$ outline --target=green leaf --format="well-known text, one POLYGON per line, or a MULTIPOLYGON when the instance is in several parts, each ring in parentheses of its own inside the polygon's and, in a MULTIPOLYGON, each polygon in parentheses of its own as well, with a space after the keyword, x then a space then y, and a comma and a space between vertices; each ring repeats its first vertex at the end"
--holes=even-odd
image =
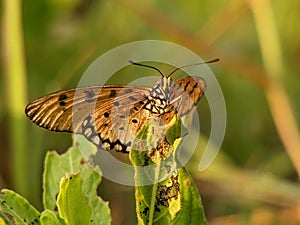
POLYGON ((44 192, 43 193, 43 203, 45 209, 55 209, 56 205, 56 197, 59 191, 59 185, 60 179, 68 173, 74 173, 79 170, 81 166, 80 162, 81 162, 82 158, 81 154, 78 148, 72 147, 66 153, 62 155, 58 155, 57 153, 53 151, 47 153, 45 163, 45 167, 43 179, 44 192))
POLYGON ((92 213, 92 209, 89 205, 89 201, 88 197, 84 194, 82 185, 82 181, 80 177, 80 173, 73 175, 69 175, 62 179, 60 183, 60 191, 57 202, 59 214, 65 221, 67 225, 78 225, 87 224, 91 223, 92 213))
MULTIPOLYGON (((136 198, 136 207, 138 220, 138 224, 190 224, 205 225, 206 223, 203 209, 200 197, 190 177, 183 168, 177 169, 177 165, 175 159, 175 150, 178 145, 178 139, 183 136, 181 131, 185 129, 182 124, 180 118, 173 118, 169 127, 167 128, 166 137, 156 148, 148 151, 140 151, 132 150, 130 154, 131 161, 135 168, 136 198)), ((147 139, 147 134, 151 134, 152 127, 147 124, 139 135, 142 135, 144 139, 147 139)), ((153 137, 148 136, 149 140, 153 137)))
POLYGON ((166 134, 166 138, 169 144, 170 143, 172 145, 174 144, 175 140, 184 136, 188 134, 188 130, 187 129, 183 124, 181 120, 182 119, 178 119, 175 117, 174 116, 170 123, 175 123, 167 130, 166 134))
POLYGON ((92 208, 92 214, 91 219, 93 222, 93 224, 102 225, 107 225, 111 223, 111 219, 110 210, 108 204, 108 202, 104 202, 101 198, 97 196, 97 188, 101 180, 100 170, 99 167, 92 168, 90 167, 84 167, 81 171, 81 178, 83 182, 83 191, 86 196, 88 196, 89 202, 89 204, 92 208))
POLYGON ((15 220, 15 224, 25 224, 23 225, 33 224, 37 225, 41 223, 40 222, 39 219, 40 215, 39 211, 32 206, 27 200, 18 194, 10 190, 4 189, 2 189, 0 197, 2 210, 7 214, 11 215, 15 220))
MULTIPOLYGON (((11 223, 5 214, 11 215, 14 220, 14 224, 19 225, 23 224, 62 225, 77 225, 88 224, 107 225, 111 223, 110 210, 107 203, 97 196, 97 188, 101 180, 101 172, 98 166, 93 167, 86 162, 82 157, 81 153, 78 148, 72 147, 64 154, 60 156, 55 152, 48 152, 45 162, 44 183, 44 204, 46 209, 40 214, 34 207, 29 204, 27 200, 15 193, 9 190, 3 190, 0 196, 0 210, 0 224, 11 225, 11 223), (57 205, 59 215, 54 211, 57 205), (55 197, 58 196, 57 202, 55 197)), ((85 156, 92 155, 95 151, 78 139, 78 144, 85 148, 85 156)))
POLYGON ((180 168, 182 169, 179 169, 178 179, 180 187, 180 191, 182 196, 182 207, 180 211, 176 216, 173 222, 173 224, 179 225, 184 224, 206 225, 207 223, 205 217, 204 211, 200 196, 196 187, 191 178, 184 168, 180 168))
POLYGON ((52 211, 48 209, 47 209, 41 213, 41 215, 40 220, 42 225, 66 225, 66 224, 63 219, 58 216, 57 214, 52 211))
MULTIPOLYGON (((64 154, 60 156, 55 151, 47 154, 44 177, 44 205, 49 209, 54 209, 58 203, 55 200, 58 194, 60 198, 59 206, 65 217, 67 212, 62 206, 62 201, 65 205, 72 202, 65 202, 68 200, 77 202, 78 198, 87 202, 91 211, 79 211, 85 214, 85 219, 87 218, 95 224, 104 225, 110 224, 111 220, 110 210, 107 202, 104 202, 101 198, 97 196, 97 188, 101 181, 101 172, 98 166, 93 167, 86 162, 82 157, 81 152, 78 148, 72 147, 64 154), (80 177, 80 182, 76 179, 74 180, 80 183, 79 187, 74 187, 72 182, 66 183, 63 184, 64 189, 59 189, 63 186, 61 182, 67 182, 65 178, 61 179, 67 174, 72 177, 75 174, 80 177), (69 193, 69 197, 65 195, 69 193), (70 199, 72 195, 74 199, 70 199)), ((76 138, 76 140, 80 146, 82 151, 82 147, 89 148, 85 140, 76 138)), ((76 210, 77 205, 70 204, 71 210, 76 210), (71 208, 75 206, 75 209, 71 208)), ((86 156, 90 155, 92 151, 86 149, 86 156)), ((65 224, 70 224, 67 219, 65 224)))
POLYGON ((79 172, 74 175, 70 175, 62 179, 60 186, 60 191, 57 202, 60 216, 65 220, 67 225, 80 224, 88 224, 107 225, 111 223, 110 211, 107 203, 105 202, 97 196, 97 187, 101 179, 99 168, 96 167, 96 169, 86 166, 79 172))
POLYGON ((169 178, 161 182, 156 183, 152 185, 140 186, 136 186, 136 193, 137 213, 139 224, 169 224, 175 217, 181 208, 181 196, 178 183, 178 176, 175 174, 169 178))

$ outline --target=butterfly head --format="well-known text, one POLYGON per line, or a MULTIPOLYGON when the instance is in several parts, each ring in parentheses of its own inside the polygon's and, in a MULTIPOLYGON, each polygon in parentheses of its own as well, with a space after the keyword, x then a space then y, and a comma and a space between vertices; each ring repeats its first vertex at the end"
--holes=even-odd
MULTIPOLYGON (((206 87, 206 82, 202 78, 198 77, 192 77, 190 76, 174 81, 170 78, 175 72, 183 68, 202 64, 206 64, 216 62, 220 59, 215 59, 210 61, 191 64, 176 68, 170 73, 166 76, 157 68, 153 66, 137 63, 130 61, 132 64, 141 66, 151 68, 159 72, 162 77, 152 89, 148 98, 150 102, 148 108, 154 108, 153 112, 157 112, 159 113, 166 112, 171 108, 168 106, 172 105, 171 109, 176 109, 177 113, 179 108, 183 105, 187 106, 186 108, 190 109, 193 105, 197 103, 204 94, 206 87)), ((189 110, 181 110, 184 112, 181 114, 186 114, 189 110)))
POLYGON ((171 87, 171 83, 173 82, 170 77, 162 77, 153 88, 150 94, 153 98, 157 98, 164 99, 167 101, 170 99, 171 87))

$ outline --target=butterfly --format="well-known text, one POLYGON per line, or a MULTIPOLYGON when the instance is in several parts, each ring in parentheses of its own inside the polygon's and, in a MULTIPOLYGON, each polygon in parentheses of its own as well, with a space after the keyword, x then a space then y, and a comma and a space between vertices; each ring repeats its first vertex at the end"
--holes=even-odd
MULTIPOLYGON (((41 97, 27 105, 25 109, 25 113, 30 120, 39 126, 52 131, 69 132, 82 135, 99 148, 127 153, 130 151, 138 133, 142 130, 145 125, 151 121, 155 121, 159 124, 168 124, 174 115, 183 116, 187 115, 194 107, 204 94, 206 87, 205 81, 201 77, 188 76, 175 81, 170 78, 172 74, 183 67, 178 68, 165 77, 160 70, 154 67, 130 61, 134 65, 149 67, 158 71, 163 76, 153 87, 110 84, 82 87, 59 91, 41 97)), ((152 133, 158 137, 164 135, 160 126, 155 126, 152 133)), ((219 59, 210 61, 204 63, 216 62, 219 59)))

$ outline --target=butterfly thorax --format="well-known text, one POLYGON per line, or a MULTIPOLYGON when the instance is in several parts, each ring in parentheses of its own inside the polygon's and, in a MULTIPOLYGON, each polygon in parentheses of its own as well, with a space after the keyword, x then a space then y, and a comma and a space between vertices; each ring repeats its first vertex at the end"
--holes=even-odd
POLYGON ((170 106, 171 98, 170 99, 171 93, 172 87, 171 87, 174 82, 169 78, 163 77, 165 78, 160 79, 155 86, 151 89, 150 94, 151 95, 147 96, 148 102, 145 106, 145 108, 149 110, 154 114, 163 114, 168 112, 172 109, 168 106, 170 106))

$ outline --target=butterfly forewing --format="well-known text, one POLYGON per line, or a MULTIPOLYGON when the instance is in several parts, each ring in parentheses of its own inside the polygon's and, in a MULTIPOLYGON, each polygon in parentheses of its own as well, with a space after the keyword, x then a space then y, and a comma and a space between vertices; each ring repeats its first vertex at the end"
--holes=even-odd
MULTIPOLYGON (((118 95, 124 88, 124 86, 107 85, 105 86, 93 86, 70 89, 56 92, 44 96, 32 102, 26 106, 25 113, 33 122, 40 126, 50 130, 57 131, 68 132, 81 133, 81 125, 83 121, 88 115, 92 115, 98 106, 105 112, 110 108, 116 96, 120 98, 123 97, 118 95)), ((149 93, 149 87, 141 87, 136 91, 149 93)), ((131 86, 125 88, 132 90, 131 86)))
POLYGON ((171 100, 171 104, 173 99, 177 99, 177 109, 178 107, 177 113, 181 116, 183 116, 187 114, 193 109, 195 105, 201 98, 204 94, 204 92, 206 88, 206 83, 202 78, 198 77, 193 77, 189 76, 184 78, 180 79, 175 82, 176 84, 172 93, 171 100))
MULTIPOLYGON (((111 149, 124 152, 128 151, 136 140, 136 136, 142 129, 146 123, 153 120, 161 124, 166 123, 176 114, 180 116, 184 116, 189 113, 203 95, 206 85, 203 79, 196 77, 186 77, 174 82, 165 78, 160 79, 155 87, 116 85, 92 86, 66 90, 53 93, 40 98, 27 105, 25 111, 28 117, 36 124, 49 130, 67 132, 71 132, 84 135, 90 141, 100 148, 111 149)), ((153 135, 162 136, 161 126, 153 127, 153 135)))

